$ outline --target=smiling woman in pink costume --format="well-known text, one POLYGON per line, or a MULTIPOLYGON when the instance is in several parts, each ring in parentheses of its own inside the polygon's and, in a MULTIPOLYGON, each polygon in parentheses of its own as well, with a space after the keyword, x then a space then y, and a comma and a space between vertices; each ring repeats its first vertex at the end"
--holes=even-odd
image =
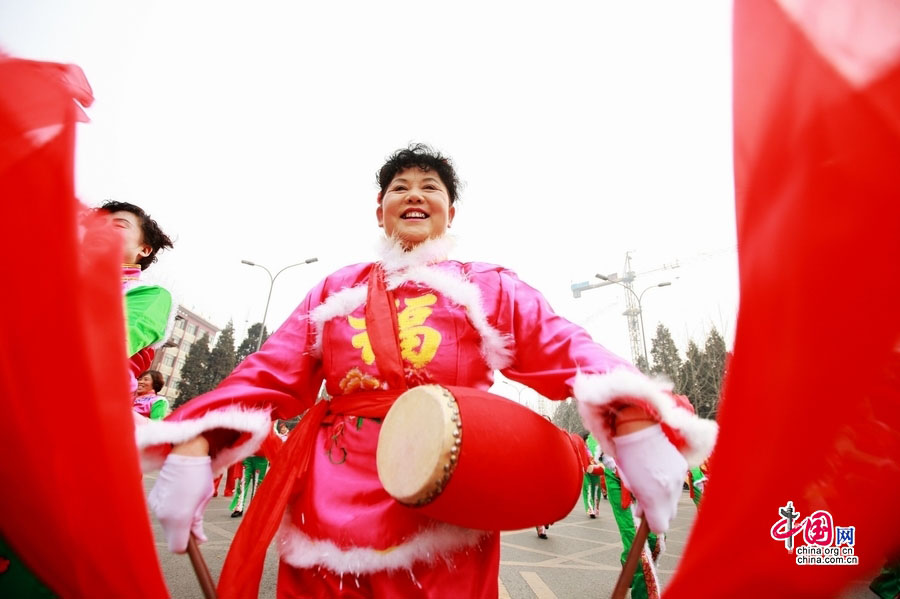
POLYGON ((280 329, 216 389, 189 402, 164 421, 151 423, 137 431, 140 447, 149 450, 174 442, 148 501, 164 526, 171 551, 184 552, 190 531, 202 540, 202 512, 212 492, 212 475, 257 450, 276 418, 286 419, 307 411, 274 462, 272 471, 236 535, 219 582, 219 597, 256 597, 266 548, 278 528, 281 559, 278 580, 278 597, 496 597, 498 593, 499 532, 474 530, 439 522, 394 500, 383 488, 376 473, 375 452, 382 419, 393 398, 407 388, 429 383, 488 390, 495 369, 553 399, 578 398, 583 417, 607 452, 616 455, 654 530, 664 531, 675 511, 687 462, 703 461, 715 438, 715 424, 698 419, 657 384, 646 379, 630 365, 591 340, 586 331, 555 314, 542 296, 503 267, 484 263, 462 263, 448 259, 452 244, 446 233, 455 215, 458 181, 450 161, 426 146, 414 145, 393 154, 378 173, 377 222, 386 232, 379 261, 341 268, 314 287, 280 329), (399 371, 383 367, 381 355, 388 336, 397 344, 399 371), (331 401, 315 402, 323 380, 331 401))

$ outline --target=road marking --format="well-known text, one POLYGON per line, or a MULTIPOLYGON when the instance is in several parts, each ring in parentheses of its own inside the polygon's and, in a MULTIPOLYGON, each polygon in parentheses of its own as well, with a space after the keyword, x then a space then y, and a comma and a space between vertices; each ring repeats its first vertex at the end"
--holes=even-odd
POLYGON ((499 590, 498 599, 512 599, 501 579, 498 576, 498 586, 499 590))
POLYGON ((526 582, 533 591, 538 599, 558 599, 557 597, 541 578, 535 572, 521 571, 520 573, 526 582))

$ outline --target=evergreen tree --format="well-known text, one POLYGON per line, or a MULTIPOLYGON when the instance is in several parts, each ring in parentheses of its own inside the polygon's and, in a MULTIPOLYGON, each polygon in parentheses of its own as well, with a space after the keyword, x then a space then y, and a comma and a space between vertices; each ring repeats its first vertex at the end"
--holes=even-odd
POLYGON ((240 364, 246 357, 255 352, 259 338, 260 329, 262 328, 263 332, 263 343, 267 339, 269 335, 267 331, 261 323, 257 322, 250 326, 247 332, 247 336, 238 347, 235 353, 236 357, 236 363, 240 364))
POLYGON ((207 364, 206 381, 206 391, 214 389, 235 367, 236 361, 234 342, 234 329, 232 321, 229 321, 225 328, 220 332, 215 346, 210 353, 207 364))
POLYGON ((570 398, 563 402, 558 402, 551 421, 557 426, 567 431, 582 435, 586 430, 583 424, 575 403, 575 400, 570 398))
POLYGON ((650 373, 663 375, 673 382, 677 381, 681 367, 681 360, 676 346, 668 329, 664 325, 659 324, 656 331, 656 336, 652 339, 651 356, 654 363, 650 373))
POLYGON ((724 340, 714 326, 706 338, 704 350, 704 364, 706 371, 703 380, 706 387, 705 391, 706 395, 705 412, 702 417, 715 418, 721 393, 727 358, 727 350, 724 340))
POLYGON ((209 342, 209 336, 205 334, 192 345, 186 357, 180 373, 180 379, 178 383, 178 394, 172 408, 180 406, 188 400, 206 391, 207 371, 207 364, 210 355, 209 342))
POLYGON ((676 393, 687 396, 691 401, 698 413, 700 408, 699 403, 702 399, 702 395, 699 384, 698 378, 701 374, 704 357, 703 353, 692 339, 688 344, 685 361, 683 362, 675 388, 676 393))
POLYGON ((635 365, 642 373, 646 374, 650 374, 650 369, 649 365, 643 356, 639 356, 636 361, 635 365))

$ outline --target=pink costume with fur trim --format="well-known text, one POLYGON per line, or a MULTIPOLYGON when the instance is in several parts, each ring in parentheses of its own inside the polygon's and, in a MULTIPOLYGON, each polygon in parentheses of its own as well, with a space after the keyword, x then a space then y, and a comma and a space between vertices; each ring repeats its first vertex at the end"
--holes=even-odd
MULTIPOLYGON (((382 258, 387 284, 398 300, 399 337, 409 386, 426 382, 489 389, 495 369, 555 400, 575 395, 580 401, 603 406, 624 393, 641 401, 664 418, 674 416, 687 453, 706 453, 714 436, 713 424, 696 419, 677 406, 665 404, 669 397, 624 361, 595 343, 584 330, 555 314, 541 294, 518 279, 514 273, 499 266, 445 260, 450 239, 429 240, 409 253, 387 243, 382 258), (615 371, 612 387, 604 382, 615 371)), ((498 533, 464 529, 433 521, 391 499, 382 488, 376 473, 375 452, 380 422, 338 415, 320 429, 306 487, 291 507, 280 536, 282 562, 308 571, 320 568, 342 575, 363 576, 393 571, 421 572, 421 566, 450 559, 457 583, 472 579, 471 596, 497 596, 498 533)), ((277 332, 215 390, 187 403, 165 421, 150 423, 138 430, 138 445, 149 450, 163 443, 180 442, 212 429, 226 429, 241 434, 215 435, 211 445, 214 472, 254 452, 268 433, 273 418, 288 419, 314 405, 322 380, 332 397, 367 388, 383 388, 366 334, 365 303, 370 264, 358 264, 338 270, 315 287, 277 332)), ((608 453, 614 453, 605 430, 595 430, 608 453)), ((589 423, 602 428, 602 416, 589 423)))

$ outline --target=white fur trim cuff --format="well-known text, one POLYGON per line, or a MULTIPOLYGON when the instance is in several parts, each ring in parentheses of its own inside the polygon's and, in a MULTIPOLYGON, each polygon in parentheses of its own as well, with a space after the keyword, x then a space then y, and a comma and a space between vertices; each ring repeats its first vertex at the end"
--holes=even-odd
POLYGON ((161 465, 168 451, 159 451, 159 446, 182 443, 214 429, 227 429, 243 433, 248 433, 252 436, 242 443, 223 449, 216 454, 212 461, 213 472, 217 474, 232 464, 252 454, 258 449, 268 434, 271 426, 270 410, 234 408, 224 408, 209 412, 197 419, 178 421, 163 420, 149 421, 136 427, 136 440, 141 457, 142 469, 146 472, 157 470, 161 465))
POLYGON ((671 388, 670 384, 651 380, 642 374, 622 369, 618 369, 602 375, 577 373, 573 387, 574 396, 578 401, 579 411, 586 425, 595 435, 606 453, 615 457, 614 447, 604 421, 602 411, 595 409, 609 404, 618 398, 629 397, 644 401, 657 412, 662 422, 677 432, 684 438, 686 446, 679 448, 691 467, 701 464, 711 453, 716 441, 718 426, 715 421, 703 419, 676 404, 675 400, 667 393, 671 388))
POLYGON ((279 552, 283 561, 297 568, 323 567, 338 574, 362 575, 386 570, 409 569, 417 562, 431 562, 439 557, 462 549, 476 546, 490 532, 468 529, 441 523, 422 531, 404 543, 389 550, 380 550, 364 547, 341 549, 331 541, 312 539, 290 523, 282 526, 279 536, 279 552))

